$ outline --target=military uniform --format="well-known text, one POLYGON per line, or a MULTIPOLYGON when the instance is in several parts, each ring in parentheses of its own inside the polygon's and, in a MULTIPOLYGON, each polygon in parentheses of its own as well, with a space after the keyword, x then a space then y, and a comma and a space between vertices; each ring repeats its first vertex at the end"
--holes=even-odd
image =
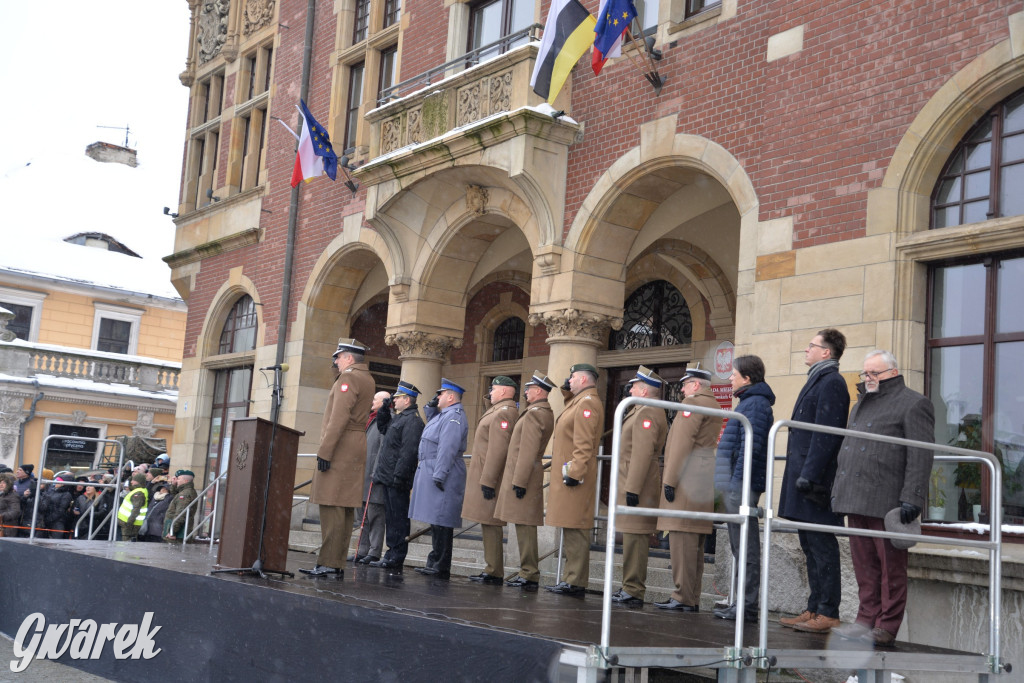
MULTIPOLYGON (((325 409, 321 431, 321 441, 317 452, 318 468, 313 477, 309 502, 320 506, 321 531, 323 539, 316 566, 340 570, 344 564, 351 539, 355 508, 361 506, 366 453, 366 438, 365 427, 375 391, 375 384, 366 363, 353 363, 340 372, 331 389, 325 409), (322 467, 321 460, 330 464, 325 471, 322 467)), ((346 352, 362 354, 366 348, 354 340, 339 340, 338 354, 346 352)))
MULTIPOLYGON (((552 462, 552 473, 546 524, 562 528, 565 564, 562 581, 575 589, 570 591, 558 590, 552 591, 578 593, 578 588, 586 586, 589 576, 589 561, 590 535, 593 529, 598 465, 597 456, 604 428, 604 408, 595 385, 580 390, 565 406, 555 423, 552 462)), ((571 374, 580 370, 577 364, 571 370, 571 374)))
MULTIPOLYGON (((504 522, 495 516, 496 492, 501 486, 510 440, 519 414, 513 397, 496 403, 484 413, 476 427, 467 476, 467 482, 462 510, 462 518, 481 524, 484 551, 485 567, 481 576, 472 578, 493 583, 495 578, 502 579, 504 570, 503 537, 504 522), (485 498, 482 487, 490 489, 491 499, 485 498)), ((507 386, 505 380, 515 388, 515 384, 510 378, 500 377, 492 381, 492 386, 507 386)))
MULTIPOLYGON (((173 499, 167 508, 164 525, 164 539, 174 542, 182 540, 195 525, 198 509, 189 513, 189 527, 185 528, 185 515, 175 521, 176 517, 198 497, 193 480, 182 484, 177 485, 173 494, 173 499), (174 534, 174 539, 165 539, 170 534, 174 534)), ((188 472, 179 470, 176 476, 188 472)))
MULTIPOLYGON (((527 582, 537 583, 540 578, 537 527, 544 523, 543 488, 544 472, 542 462, 542 455, 553 431, 555 417, 546 397, 536 400, 519 416, 512 433, 494 514, 500 521, 515 524, 520 557, 520 571, 518 577, 509 584, 522 586, 527 582)), ((547 392, 553 388, 548 379, 535 373, 533 379, 527 386, 536 382, 547 392)))
MULTIPOLYGON (((721 409, 709 387, 703 387, 695 394, 682 400, 684 408, 677 412, 670 430, 665 451, 665 464, 662 479, 664 485, 674 489, 674 500, 670 503, 663 489, 660 496, 661 509, 714 512, 714 486, 715 450, 723 419, 686 410, 684 406, 691 405, 721 409)), ((658 529, 669 532, 671 566, 675 588, 670 599, 686 606, 699 606, 704 565, 703 551, 705 536, 712 531, 712 521, 658 517, 658 529)), ((664 608, 667 603, 656 603, 664 608)))

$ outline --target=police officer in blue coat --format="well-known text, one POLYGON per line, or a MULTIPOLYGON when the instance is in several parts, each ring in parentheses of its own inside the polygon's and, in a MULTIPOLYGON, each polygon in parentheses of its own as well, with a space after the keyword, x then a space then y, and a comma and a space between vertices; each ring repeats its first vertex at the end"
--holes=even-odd
POLYGON ((466 468, 463 457, 467 444, 468 422, 461 402, 464 389, 450 380, 443 378, 437 398, 436 409, 428 404, 424 411, 428 421, 422 432, 419 447, 419 462, 414 480, 409 517, 431 525, 432 548, 424 568, 416 568, 417 572, 446 580, 450 576, 454 527, 462 525, 461 515, 466 479, 466 468))

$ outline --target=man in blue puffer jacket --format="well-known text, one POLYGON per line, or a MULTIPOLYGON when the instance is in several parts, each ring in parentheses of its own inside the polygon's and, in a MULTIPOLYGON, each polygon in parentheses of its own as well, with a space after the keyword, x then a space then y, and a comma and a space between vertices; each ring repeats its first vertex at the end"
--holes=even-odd
MULTIPOLYGON (((764 381, 765 369, 763 361, 756 355, 735 357, 730 378, 734 396, 740 400, 734 410, 748 417, 753 431, 749 505, 756 506, 765 488, 767 445, 769 431, 774 421, 772 406, 775 401, 775 394, 764 381)), ((725 512, 732 514, 739 512, 741 500, 744 463, 744 429, 739 421, 730 419, 720 440, 716 455, 715 488, 722 493, 725 512)), ((760 545, 757 520, 752 518, 747 526, 747 548, 745 585, 743 589, 744 603, 744 620, 752 621, 757 619, 759 596, 760 545)), ((728 523, 728 528, 731 548, 734 558, 739 558, 740 523, 728 523)), ((719 618, 735 620, 737 615, 737 604, 715 610, 714 615, 719 618)))

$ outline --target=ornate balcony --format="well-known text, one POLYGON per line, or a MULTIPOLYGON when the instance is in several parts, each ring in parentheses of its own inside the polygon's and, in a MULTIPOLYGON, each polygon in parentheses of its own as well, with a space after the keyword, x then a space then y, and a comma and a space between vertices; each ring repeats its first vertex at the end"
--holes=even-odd
POLYGON ((152 359, 49 345, 18 342, 0 345, 0 373, 23 377, 46 375, 69 379, 79 379, 108 384, 121 384, 145 391, 160 392, 177 392, 181 363, 164 362, 152 359))

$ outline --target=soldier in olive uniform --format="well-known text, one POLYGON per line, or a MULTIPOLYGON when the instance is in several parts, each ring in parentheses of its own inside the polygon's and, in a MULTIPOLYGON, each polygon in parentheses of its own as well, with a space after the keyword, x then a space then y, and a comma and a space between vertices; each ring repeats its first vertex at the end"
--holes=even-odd
MULTIPOLYGON (((659 460, 669 430, 664 409, 635 404, 624 416, 620 440, 617 504, 635 507, 658 508, 661 491, 661 469, 659 460)), ((656 517, 623 516, 617 517, 616 528, 623 533, 623 573, 622 588, 611 597, 613 603, 629 607, 641 607, 645 596, 649 551, 649 536, 656 531, 656 517)), ((630 396, 639 398, 661 399, 664 380, 648 368, 640 366, 635 378, 630 381, 630 396)))
POLYGON ((515 524, 520 558, 520 571, 518 576, 506 582, 507 586, 531 590, 537 590, 540 575, 537 527, 543 524, 543 478, 542 455, 553 431, 554 421, 553 412, 547 400, 548 394, 554 387, 553 382, 539 371, 535 371, 530 381, 524 384, 524 392, 528 407, 520 416, 513 429, 501 485, 497 497, 495 516, 502 521, 515 524))
POLYGON ((545 589, 563 595, 583 596, 589 576, 589 563, 590 537, 593 529, 598 463, 597 458, 604 426, 604 408, 596 387, 598 371, 593 365, 582 363, 571 366, 568 381, 570 398, 555 423, 551 483, 546 524, 562 529, 565 564, 562 581, 545 589))
POLYGON ((189 514, 189 527, 185 527, 185 515, 178 517, 198 496, 194 486, 194 473, 190 470, 180 469, 175 472, 174 480, 173 499, 167 508, 164 525, 164 538, 170 542, 181 541, 191 530, 195 526, 198 510, 192 510, 189 514))
POLYGON ((515 401, 518 388, 514 380, 506 376, 498 376, 492 380, 489 396, 491 406, 480 419, 475 430, 462 513, 464 519, 480 523, 484 549, 485 569, 481 574, 469 577, 472 581, 495 585, 502 585, 504 568, 503 539, 504 523, 495 516, 496 492, 501 486, 510 439, 519 415, 515 401))
MULTIPOLYGON (((697 368, 688 369, 681 381, 684 408, 676 413, 667 441, 660 508, 664 509, 714 512, 714 486, 715 450, 723 419, 686 410, 684 406, 693 405, 717 409, 721 408, 711 391, 711 373, 697 368)), ((702 520, 658 517, 658 529, 669 532, 671 566, 675 590, 667 601, 654 603, 658 608, 686 612, 698 612, 704 566, 703 549, 706 535, 712 532, 711 520, 702 520)))
POLYGON ((312 577, 343 576, 343 567, 351 539, 356 507, 361 506, 366 454, 366 438, 365 427, 375 392, 375 384, 364 358, 366 347, 354 339, 342 338, 333 357, 333 362, 339 373, 329 393, 322 424, 320 445, 317 452, 317 470, 314 474, 309 502, 319 505, 322 539, 322 545, 314 568, 299 570, 312 577))

